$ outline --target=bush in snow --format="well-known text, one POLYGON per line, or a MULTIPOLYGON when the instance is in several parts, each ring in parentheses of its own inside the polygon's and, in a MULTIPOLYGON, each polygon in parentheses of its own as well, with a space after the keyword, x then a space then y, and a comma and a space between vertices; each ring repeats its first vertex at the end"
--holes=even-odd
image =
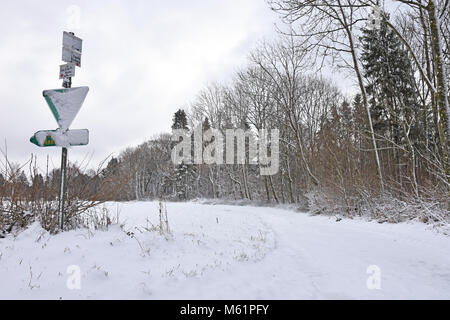
MULTIPOLYGON (((36 158, 32 158, 29 163, 29 176, 25 175, 24 166, 8 163, 7 170, 1 175, 0 182, 0 234, 10 233, 14 228, 24 228, 34 221, 38 221, 44 229, 52 233, 58 232, 58 203, 60 171, 56 169, 43 174, 38 171, 36 163, 36 158)), ((80 227, 89 227, 102 228, 111 224, 111 218, 97 205, 116 197, 122 190, 122 186, 127 183, 126 179, 111 172, 103 169, 101 164, 97 171, 87 171, 75 164, 69 164, 67 174, 67 188, 64 212, 64 229, 69 230, 80 227)))
POLYGON ((401 199, 386 193, 380 196, 371 196, 371 194, 362 192, 360 194, 344 197, 328 192, 323 192, 315 191, 307 194, 311 214, 317 215, 322 214, 348 217, 363 216, 382 222, 396 223, 409 220, 417 220, 426 223, 431 223, 439 225, 445 225, 450 223, 450 216, 448 211, 442 203, 442 201, 430 199, 426 200, 412 197, 401 199))

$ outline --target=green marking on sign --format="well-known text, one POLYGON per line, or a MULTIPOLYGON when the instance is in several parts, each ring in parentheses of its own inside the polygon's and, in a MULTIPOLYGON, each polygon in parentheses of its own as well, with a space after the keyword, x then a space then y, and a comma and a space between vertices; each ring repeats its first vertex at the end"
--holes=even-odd
POLYGON ((45 140, 44 145, 45 146, 56 146, 54 139, 49 135, 48 135, 45 140))
POLYGON ((60 93, 64 93, 68 91, 68 89, 56 89, 52 91, 54 91, 60 93))
POLYGON ((44 97, 52 112, 56 120, 58 121, 60 118, 59 114, 53 102, 50 98, 50 97, 44 95, 44 97))
MULTIPOLYGON (((43 94, 44 97, 52 112, 57 121, 59 121, 60 117, 58 112, 53 102, 49 96, 47 95, 47 91, 44 91, 43 94)), ((54 92, 61 93, 65 93, 69 90, 67 89, 55 89, 57 90, 51 90, 54 92)))
POLYGON ((30 142, 38 146, 40 146, 35 136, 33 136, 30 138, 30 142))
POLYGON ((51 135, 46 136, 46 137, 44 141, 43 145, 40 145, 36 137, 36 135, 35 135, 30 138, 30 142, 40 147, 51 147, 56 146, 56 144, 54 140, 51 135))

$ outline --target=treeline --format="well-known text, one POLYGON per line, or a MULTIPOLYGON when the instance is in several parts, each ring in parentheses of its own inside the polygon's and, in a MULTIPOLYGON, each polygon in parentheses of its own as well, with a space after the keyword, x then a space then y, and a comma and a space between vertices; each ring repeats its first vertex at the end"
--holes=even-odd
POLYGON ((442 20, 438 34, 442 37, 440 54, 434 47, 432 18, 425 2, 419 7, 405 5, 403 13, 392 22, 387 12, 382 12, 379 27, 367 28, 359 19, 368 13, 370 1, 282 1, 270 4, 290 23, 292 34, 280 36, 279 42, 262 44, 250 54, 248 66, 236 73, 230 84, 212 84, 202 90, 191 104, 174 115, 172 128, 185 128, 192 130, 200 124, 206 130, 211 127, 222 131, 240 128, 254 133, 263 128, 280 130, 280 170, 274 176, 260 176, 258 165, 198 165, 190 164, 174 165, 171 160, 172 141, 170 133, 161 135, 137 147, 124 151, 118 159, 113 159, 108 166, 119 174, 131 177, 121 199, 167 198, 172 199, 219 198, 316 205, 323 208, 342 208, 349 214, 360 211, 365 204, 388 198, 411 202, 426 201, 439 204, 444 208, 448 205, 449 185, 447 112, 442 93, 449 90, 440 87, 439 83, 448 83, 448 74, 442 73, 449 64, 448 45, 448 10, 442 2, 435 10, 442 20), (319 66, 328 62, 340 71, 340 78, 350 77, 360 84, 359 92, 353 96, 345 95, 331 80, 316 74, 319 66), (307 23, 299 26, 307 18, 307 23))
MULTIPOLYGON (((109 200, 136 200, 151 199, 186 200, 200 198, 224 199, 292 204, 319 212, 340 212, 349 215, 368 214, 388 220, 397 220, 407 217, 438 220, 448 215, 450 188, 448 87, 449 83, 450 11, 448 1, 417 0, 401 1, 395 16, 381 9, 378 17, 372 9, 376 1, 353 0, 341 1, 315 1, 281 0, 269 2, 272 9, 279 13, 288 30, 275 42, 261 44, 249 54, 248 64, 237 73, 229 83, 212 83, 200 92, 191 103, 174 114, 172 129, 193 130, 201 125, 203 131, 213 128, 223 132, 228 129, 242 129, 251 132, 256 139, 259 129, 278 129, 280 134, 279 149, 279 170, 276 175, 261 176, 259 165, 250 164, 247 152, 246 164, 174 164, 170 157, 175 144, 170 131, 134 148, 129 148, 110 160, 105 169, 89 174, 73 171, 72 183, 79 185, 77 198, 109 200), (339 79, 352 79, 359 89, 353 94, 355 88, 338 88, 339 79), (328 80, 324 68, 336 70, 338 76, 328 80)), ((56 171, 48 177, 24 184, 24 188, 40 189, 39 185, 55 186, 56 171)), ((203 141, 204 150, 213 141, 203 141)))

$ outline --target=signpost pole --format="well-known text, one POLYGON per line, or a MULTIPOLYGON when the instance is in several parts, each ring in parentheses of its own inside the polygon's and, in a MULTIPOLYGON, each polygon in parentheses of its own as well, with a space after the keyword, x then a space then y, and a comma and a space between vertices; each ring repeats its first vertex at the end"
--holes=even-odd
POLYGON ((65 203, 67 184, 67 180, 68 146, 74 146, 87 145, 89 141, 89 133, 88 129, 69 130, 69 127, 81 107, 90 88, 86 87, 72 88, 72 79, 75 75, 75 67, 81 67, 82 41, 71 32, 63 32, 63 41, 62 60, 68 64, 60 65, 59 77, 64 80, 62 85, 65 89, 56 89, 43 91, 43 95, 53 114, 59 126, 58 130, 42 130, 37 132, 30 138, 30 142, 40 147, 58 146, 62 147, 60 178, 60 183, 57 224, 60 230, 64 231, 65 213, 65 203))
POLYGON ((67 148, 63 147, 62 150, 61 164, 60 185, 59 206, 59 226, 62 232, 64 229, 64 204, 65 200, 66 182, 66 175, 67 159, 67 155, 68 153, 67 148))
MULTIPOLYGON (((64 207, 66 187, 66 182, 67 174, 66 176, 67 159, 68 151, 66 147, 63 147, 62 150, 61 162, 60 183, 59 207, 59 226, 61 231, 65 230, 64 229, 64 207)), ((63 79, 63 88, 71 88, 72 82, 72 78, 68 77, 63 79)), ((74 35, 73 33, 70 34, 74 35)))

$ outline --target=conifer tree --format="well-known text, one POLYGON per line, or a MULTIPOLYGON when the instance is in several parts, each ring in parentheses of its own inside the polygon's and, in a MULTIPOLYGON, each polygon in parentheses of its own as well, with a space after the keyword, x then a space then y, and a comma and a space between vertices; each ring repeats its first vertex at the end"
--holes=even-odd
MULTIPOLYGON (((363 50, 362 58, 365 78, 368 82, 367 89, 375 132, 398 146, 403 146, 408 152, 410 180, 416 190, 417 184, 415 176, 415 145, 421 136, 421 124, 419 120, 420 106, 415 88, 415 80, 411 61, 406 50, 392 29, 388 27, 386 20, 382 20, 379 29, 364 29, 362 38, 363 50)), ((396 150, 397 165, 400 165, 400 150, 396 150)), ((401 171, 397 176, 401 177, 401 171)))
MULTIPOLYGON (((184 200, 188 199, 189 195, 189 192, 192 187, 191 180, 193 171, 192 164, 189 164, 183 161, 180 165, 175 166, 173 178, 175 190, 175 195, 177 199, 184 200)), ((173 120, 172 129, 175 130, 183 129, 184 130, 188 130, 188 126, 187 117, 185 111, 180 108, 174 115, 173 120)))

